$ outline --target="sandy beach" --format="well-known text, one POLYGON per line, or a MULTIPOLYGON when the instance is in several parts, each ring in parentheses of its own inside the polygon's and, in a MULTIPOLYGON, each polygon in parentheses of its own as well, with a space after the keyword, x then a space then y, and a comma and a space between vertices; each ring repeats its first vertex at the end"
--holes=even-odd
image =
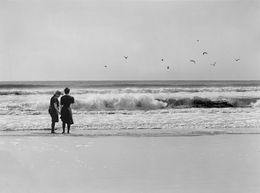
POLYGON ((63 193, 70 192, 79 193, 83 192, 102 193, 158 193, 242 193, 260 193, 260 135, 226 135, 179 137, 78 137, 57 135, 53 136, 0 136, 0 192, 9 193, 36 193, 63 193))

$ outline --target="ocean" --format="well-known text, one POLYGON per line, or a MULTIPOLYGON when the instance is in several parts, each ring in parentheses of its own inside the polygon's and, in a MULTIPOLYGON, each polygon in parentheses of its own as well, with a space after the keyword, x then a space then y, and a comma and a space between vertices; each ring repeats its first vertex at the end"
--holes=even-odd
MULTIPOLYGON (((73 112, 74 124, 71 129, 71 135, 79 136, 184 136, 226 134, 239 134, 260 133, 260 81, 50 81, 37 81, 35 82, 0 82, 0 135, 44 135, 50 133, 50 125, 51 121, 48 111, 49 101, 55 91, 58 90, 62 91, 66 87, 71 88, 71 94, 75 99, 75 103, 72 107, 73 112)), ((56 125, 57 133, 61 133, 61 121, 56 125)))

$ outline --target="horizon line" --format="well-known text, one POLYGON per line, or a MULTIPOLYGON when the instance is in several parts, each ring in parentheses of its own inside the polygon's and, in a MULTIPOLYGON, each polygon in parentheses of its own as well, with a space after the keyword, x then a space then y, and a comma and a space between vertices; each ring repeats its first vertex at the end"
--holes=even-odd
POLYGON ((226 79, 210 80, 205 79, 199 80, 186 79, 176 80, 162 80, 158 79, 152 80, 152 79, 150 80, 0 80, 0 82, 85 82, 83 81, 90 82, 105 82, 103 81, 110 82, 121 82, 119 81, 126 82, 145 82, 158 81, 162 82, 171 81, 192 81, 196 82, 203 81, 237 81, 260 81, 260 79, 255 79, 241 80, 237 79, 225 80, 226 79))

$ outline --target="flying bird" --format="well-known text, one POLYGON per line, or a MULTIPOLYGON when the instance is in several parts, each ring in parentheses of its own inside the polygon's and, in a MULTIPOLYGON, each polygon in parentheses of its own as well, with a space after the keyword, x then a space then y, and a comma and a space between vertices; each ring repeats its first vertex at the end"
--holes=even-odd
POLYGON ((124 56, 125 59, 128 59, 128 56, 124 56))
POLYGON ((199 42, 199 40, 196 41, 199 42))
POLYGON ((106 65, 103 67, 107 68, 109 66, 106 65))
POLYGON ((161 61, 164 61, 164 59, 161 59, 161 61))
POLYGON ((209 65, 211 65, 215 67, 216 63, 216 62, 213 63, 209 65))
POLYGON ((192 63, 196 64, 196 61, 194 60, 190 60, 190 62, 194 62, 192 63))
POLYGON ((203 55, 208 54, 207 52, 203 52, 203 55))
POLYGON ((235 57, 235 61, 239 61, 241 59, 238 58, 237 60, 235 57))
POLYGON ((169 70, 169 68, 171 67, 167 66, 167 70, 169 70))

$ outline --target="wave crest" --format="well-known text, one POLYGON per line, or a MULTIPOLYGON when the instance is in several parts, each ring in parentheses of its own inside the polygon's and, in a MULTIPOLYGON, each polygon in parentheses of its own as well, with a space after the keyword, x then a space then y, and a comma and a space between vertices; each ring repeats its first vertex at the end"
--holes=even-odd
POLYGON ((167 107, 172 108, 218 108, 240 107, 250 107, 252 103, 254 103, 258 100, 255 98, 241 98, 221 99, 217 99, 215 100, 207 98, 195 97, 193 98, 189 98, 175 99, 171 98, 163 100, 159 99, 158 100, 162 101, 166 103, 167 103, 167 107))
POLYGON ((116 97, 107 97, 103 96, 95 97, 91 97, 84 100, 77 100, 73 108, 79 110, 149 110, 160 109, 164 108, 168 105, 162 101, 157 100, 152 97, 153 96, 143 95, 136 96, 128 95, 122 95, 124 96, 116 97))
MULTIPOLYGON (((243 87, 239 88, 233 87, 219 87, 221 88, 215 87, 194 87, 190 88, 182 87, 165 87, 161 88, 155 87, 145 87, 147 88, 139 87, 127 87, 123 88, 90 88, 86 89, 80 88, 73 90, 73 94, 81 95, 84 94, 163 94, 186 93, 201 93, 205 92, 210 93, 231 93, 229 94, 249 92, 257 94, 259 91, 260 93, 260 87, 243 87)), ((56 87, 51 89, 50 88, 46 89, 31 89, 21 88, 9 89, 3 88, 5 89, 0 89, 0 95, 29 95, 48 94, 52 94, 57 90, 61 90, 61 88, 56 87)))
MULTIPOLYGON (((260 98, 218 98, 214 99, 210 98, 195 97, 187 98, 176 98, 163 95, 159 96, 158 95, 138 94, 139 95, 131 94, 105 95, 91 95, 86 97, 76 98, 76 101, 72 108, 76 111, 80 112, 95 111, 105 111, 110 110, 114 111, 121 110, 145 110, 145 111, 161 109, 180 109, 203 108, 260 108, 260 98)), ((17 113, 24 113, 47 112, 49 104, 48 100, 43 101, 30 101, 19 103, 18 102, 10 104, 11 103, 0 104, 0 114, 17 113)))
MULTIPOLYGON (((258 98, 242 98, 220 99, 213 99, 197 97, 189 98, 178 98, 180 99, 172 98, 165 98, 167 99, 160 98, 156 98, 152 96, 146 95, 137 95, 139 96, 131 95, 122 95, 117 97, 107 96, 92 97, 85 99, 77 100, 73 108, 77 110, 137 110, 152 110, 168 108, 221 108, 254 107, 256 102, 257 102, 258 98)), ((260 107, 260 101, 259 104, 260 107)))

